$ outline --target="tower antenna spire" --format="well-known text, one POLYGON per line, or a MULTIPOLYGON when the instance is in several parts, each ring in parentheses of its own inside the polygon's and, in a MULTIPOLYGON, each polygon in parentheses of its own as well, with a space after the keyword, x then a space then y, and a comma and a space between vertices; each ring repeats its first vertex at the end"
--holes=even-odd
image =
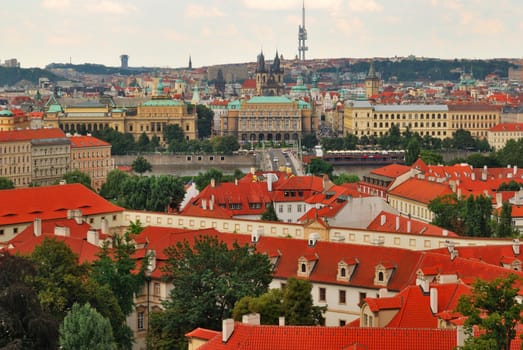
POLYGON ((298 55, 300 60, 304 61, 305 59, 305 52, 308 51, 308 47, 306 45, 307 36, 307 32, 305 26, 305 1, 303 0, 302 11, 302 25, 299 26, 298 41, 298 55))

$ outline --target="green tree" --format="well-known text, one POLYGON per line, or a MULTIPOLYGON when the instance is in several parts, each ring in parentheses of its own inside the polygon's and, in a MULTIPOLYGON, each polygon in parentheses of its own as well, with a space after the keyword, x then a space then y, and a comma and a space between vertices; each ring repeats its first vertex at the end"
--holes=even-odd
POLYGON ((243 315, 251 313, 256 313, 260 314, 261 324, 274 325, 279 324, 279 317, 284 315, 282 302, 283 300, 283 293, 281 289, 270 289, 269 291, 263 294, 258 297, 246 296, 240 299, 235 305, 233 311, 233 318, 237 321, 241 321, 243 315))
POLYGON ((68 172, 61 178, 64 180, 69 184, 72 183, 77 183, 81 184, 90 189, 92 189, 91 186, 91 179, 89 175, 79 170, 75 170, 68 172))
POLYGON ((224 154, 231 155, 235 151, 239 150, 240 146, 236 137, 232 136, 223 136, 221 137, 217 136, 210 139, 211 145, 212 143, 213 152, 220 154, 224 154))
POLYGON ((100 195, 107 199, 112 200, 119 201, 125 194, 123 190, 123 186, 125 182, 130 176, 128 173, 115 169, 108 173, 107 177, 106 182, 102 184, 100 191, 100 195))
POLYGON ((141 133, 136 143, 136 147, 138 152, 145 152, 149 151, 150 140, 146 133, 144 132, 141 133))
POLYGON ((165 212, 171 209, 178 210, 181 203, 184 197, 185 193, 184 185, 180 178, 168 175, 159 175, 161 176, 151 178, 150 185, 150 195, 147 199, 146 205, 146 209, 150 211, 165 212))
POLYGON ((137 173, 141 175, 146 172, 152 170, 152 165, 143 156, 139 156, 133 161, 132 166, 132 170, 137 173))
POLYGON ((509 237, 513 236, 517 234, 517 230, 513 227, 512 222, 512 205, 508 202, 504 202, 502 205, 499 216, 497 218, 495 226, 496 237, 509 237))
POLYGON ((499 185, 497 189, 497 192, 502 191, 518 191, 520 190, 522 185, 519 183, 513 180, 509 181, 511 182, 505 182, 499 185))
POLYGON ((289 278, 284 289, 272 289, 258 297, 247 296, 239 300, 236 304, 233 310, 233 316, 235 320, 241 320, 242 316, 249 313, 259 313, 263 324, 278 324, 280 316, 284 316, 286 324, 291 325, 324 325, 324 314, 327 307, 314 306, 311 293, 312 287, 312 283, 307 280, 300 280, 296 278, 289 278))
POLYGON ((460 297, 456 310, 466 317, 465 328, 470 337, 465 342, 463 349, 478 349, 509 350, 512 341, 516 335, 516 328, 522 319, 523 304, 521 304, 516 300, 519 290, 519 278, 514 273, 507 276, 497 278, 491 281, 484 281, 479 279, 474 282, 471 295, 464 295, 460 297), (477 327, 482 331, 478 337, 472 336, 473 327, 477 327))
POLYGON ((341 185, 347 183, 356 183, 360 181, 359 175, 353 174, 342 173, 338 175, 334 175, 333 182, 337 185, 341 185))
POLYGON ((87 266, 78 264, 78 258, 64 242, 46 237, 42 243, 36 247, 30 257, 36 268, 36 275, 34 279, 34 285, 38 293, 39 299, 44 311, 51 313, 57 320, 61 321, 77 299, 78 295, 83 295, 83 281, 87 272, 87 266))
POLYGON ((271 278, 272 265, 266 255, 256 252, 248 245, 240 246, 236 241, 229 247, 215 236, 200 236, 195 238, 193 242, 180 242, 175 246, 168 247, 164 252, 168 259, 163 270, 166 279, 176 287, 171 290, 168 300, 164 303, 165 311, 160 313, 154 313, 151 318, 150 327, 150 343, 154 348, 167 349, 185 349, 186 345, 184 334, 196 327, 202 327, 212 329, 220 329, 222 320, 231 316, 234 305, 238 300, 247 295, 258 296, 267 291, 271 278))
POLYGON ((472 136, 469 130, 459 129, 453 134, 453 147, 456 149, 466 150, 467 149, 476 149, 476 141, 472 136))
POLYGON ((275 209, 273 203, 269 203, 266 208, 265 212, 262 215, 260 219, 263 221, 280 221, 278 217, 275 209))
POLYGON ((88 304, 81 306, 76 302, 70 311, 66 316, 60 328, 60 343, 61 349, 68 350, 88 350, 92 349, 109 350, 115 350, 117 349, 111 329, 110 322, 88 304))
POLYGON ((198 138, 206 138, 211 136, 211 132, 214 114, 212 110, 206 106, 199 103, 196 107, 197 116, 198 134, 198 138))
POLYGON ((214 179, 215 183, 219 183, 222 182, 223 176, 223 172, 215 168, 211 168, 204 173, 198 173, 194 180, 196 187, 199 191, 201 191, 207 186, 211 183, 211 179, 214 179))
POLYGON ((324 325, 324 319, 323 314, 326 308, 313 306, 313 302, 311 293, 312 287, 312 283, 307 280, 303 280, 292 277, 287 280, 286 286, 283 291, 283 300, 282 305, 284 312, 286 323, 293 325, 324 325))
POLYGON ((318 176, 326 174, 331 178, 332 176, 333 168, 332 164, 329 163, 319 158, 312 158, 310 161, 308 168, 308 172, 312 174, 313 175, 318 176))
POLYGON ((170 145, 173 143, 183 143, 185 142, 185 138, 184 133, 182 129, 179 125, 175 124, 168 124, 164 129, 164 140, 170 145))
POLYGON ((405 152, 405 163, 408 165, 412 165, 418 158, 420 154, 421 150, 420 144, 417 138, 413 137, 409 139, 405 152))
POLYGON ((310 150, 315 147, 318 143, 318 141, 315 134, 313 133, 308 133, 303 136, 302 143, 303 147, 304 147, 309 150, 310 150))
POLYGON ((421 150, 420 152, 420 156, 419 156, 426 164, 431 165, 443 164, 443 159, 442 155, 433 151, 425 150, 421 150))
POLYGON ((513 165, 517 165, 519 167, 523 167, 523 138, 518 140, 508 140, 503 148, 496 152, 496 156, 501 166, 513 165))
POLYGON ((490 224, 492 215, 492 203, 490 197, 482 195, 475 197, 471 195, 465 201, 460 203, 461 212, 460 214, 464 227, 464 235, 475 237, 490 237, 492 233, 490 224))
POLYGON ((431 223, 437 226, 451 230, 457 233, 462 233, 461 223, 459 219, 459 212, 458 199, 455 194, 446 195, 437 197, 429 202, 428 207, 429 210, 434 213, 434 217, 431 223))
POLYGON ((3 252, 0 257, 0 349, 43 349, 55 350, 58 342, 58 323, 52 315, 42 310, 37 293, 30 282, 35 276, 34 265, 26 258, 11 255, 7 252, 3 252))
POLYGON ((11 179, 4 177, 0 177, 0 190, 7 189, 14 189, 15 187, 13 182, 11 179))

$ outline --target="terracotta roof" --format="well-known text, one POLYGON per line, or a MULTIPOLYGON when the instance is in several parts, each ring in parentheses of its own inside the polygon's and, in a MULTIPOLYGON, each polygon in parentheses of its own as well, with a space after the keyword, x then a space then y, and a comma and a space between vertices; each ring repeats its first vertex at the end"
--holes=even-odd
POLYGON ((45 139, 66 138, 66 136, 62 130, 58 128, 43 128, 41 129, 28 129, 20 130, 4 131, 0 131, 0 142, 30 141, 36 139, 45 139))
POLYGON ((71 148, 79 148, 92 147, 111 146, 111 144, 99 139, 92 136, 87 136, 76 135, 69 137, 70 142, 71 140, 71 148))
POLYGON ((392 195, 427 204, 436 197, 453 193, 448 184, 440 183, 413 178, 411 178, 389 191, 389 195, 392 195))
POLYGON ((30 223, 36 218, 40 218, 43 220, 62 218, 66 218, 68 210, 80 209, 83 215, 93 215, 97 214, 122 212, 123 208, 115 205, 98 195, 81 184, 67 184, 65 185, 45 186, 39 187, 10 189, 1 191, 0 212, 0 226, 21 223, 30 223))
POLYGON ((215 337, 222 334, 220 333, 222 332, 210 330, 202 328, 198 328, 184 335, 189 338, 196 338, 206 340, 210 340, 215 337))
POLYGON ((233 333, 227 342, 222 342, 222 336, 218 335, 198 349, 203 350, 224 350, 228 349, 243 350, 251 349, 262 350, 310 350, 324 349, 335 350, 354 349, 381 350, 385 349, 392 350, 401 349, 450 350, 457 346, 457 337, 455 329, 404 329, 382 328, 321 327, 293 326, 254 326, 236 322, 233 333))
POLYGON ((371 173, 374 174, 388 177, 393 179, 410 171, 411 167, 405 165, 397 164, 391 164, 380 168, 372 170, 371 173))
POLYGON ((508 132, 523 131, 523 123, 500 123, 489 129, 489 131, 494 132, 508 132))
POLYGON ((400 215, 396 215, 388 212, 382 211, 376 217, 367 227, 368 230, 382 232, 396 232, 409 233, 415 235, 419 235, 449 237, 459 237, 456 233, 449 231, 437 226, 413 219, 408 218, 400 215))

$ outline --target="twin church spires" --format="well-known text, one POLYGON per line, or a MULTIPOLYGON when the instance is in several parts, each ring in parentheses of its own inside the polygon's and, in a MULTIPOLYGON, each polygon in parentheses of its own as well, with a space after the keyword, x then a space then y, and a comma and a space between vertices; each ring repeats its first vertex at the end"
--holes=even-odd
POLYGON ((284 74, 284 70, 281 66, 281 60, 276 50, 275 57, 271 65, 267 68, 263 51, 258 56, 256 70, 256 89, 258 95, 272 96, 276 96, 284 94, 284 82, 283 78, 284 74))

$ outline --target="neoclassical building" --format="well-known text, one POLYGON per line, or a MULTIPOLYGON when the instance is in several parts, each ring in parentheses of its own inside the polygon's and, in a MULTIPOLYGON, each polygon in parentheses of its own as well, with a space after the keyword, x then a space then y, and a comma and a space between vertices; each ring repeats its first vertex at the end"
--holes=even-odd
POLYGON ((313 117, 310 104, 301 100, 292 100, 283 96, 256 96, 246 100, 236 100, 229 103, 228 108, 228 114, 221 119, 221 127, 222 135, 231 135, 236 137, 240 142, 273 141, 279 142, 282 141, 294 143, 305 134, 317 129, 317 118, 313 117))
POLYGON ((448 137, 452 137, 453 133, 460 129, 469 130, 474 137, 487 138, 488 130, 499 123, 501 116, 501 108, 498 106, 482 104, 465 104, 447 105, 441 104, 424 105, 420 104, 404 105, 374 105, 366 101, 354 100, 345 102, 344 113, 344 135, 353 134, 359 137, 364 136, 383 136, 393 124, 399 126, 401 133, 408 128, 413 132, 417 132, 422 136, 429 135, 436 138, 444 139, 448 137))
POLYGON ((132 134, 136 141, 144 132, 150 139, 154 136, 160 137, 160 143, 164 143, 163 131, 167 125, 175 124, 181 126, 187 140, 197 139, 197 121, 196 108, 189 113, 186 104, 182 101, 173 99, 164 95, 158 95, 134 108, 118 108, 112 103, 102 103, 95 101, 87 101, 69 106, 63 107, 57 103, 49 105, 44 116, 44 127, 58 127, 67 132, 91 132, 110 127, 117 131, 132 134))

